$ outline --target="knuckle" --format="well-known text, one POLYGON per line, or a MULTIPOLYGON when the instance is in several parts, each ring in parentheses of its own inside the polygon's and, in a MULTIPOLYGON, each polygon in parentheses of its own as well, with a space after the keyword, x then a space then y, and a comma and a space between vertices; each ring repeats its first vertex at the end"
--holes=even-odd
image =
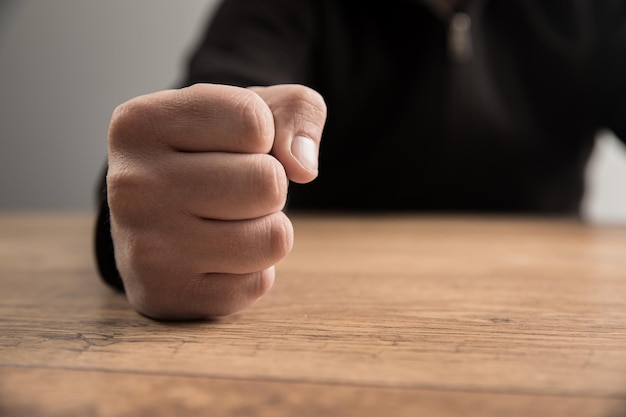
POLYGON ((243 89, 237 92, 241 95, 236 102, 236 105, 239 110, 242 129, 241 139, 245 148, 253 152, 262 153, 268 153, 271 149, 273 142, 274 133, 273 116, 268 106, 256 93, 243 89))
POLYGON ((107 195, 109 207, 112 214, 116 214, 119 212, 124 212, 127 207, 132 207, 132 198, 130 198, 133 194, 132 190, 138 189, 140 188, 135 178, 123 171, 112 171, 110 168, 106 178, 107 190, 107 195))
POLYGON ((140 170, 127 168, 109 169, 106 180, 107 184, 107 198, 109 207, 111 214, 116 220, 125 224, 132 224, 136 225, 141 224, 148 220, 145 212, 147 207, 151 204, 157 180, 154 176, 140 170))
POLYGON ((150 107, 143 99, 139 97, 126 102, 116 107, 113 112, 109 126, 108 138, 110 146, 114 149, 119 148, 123 148, 134 141, 146 129, 147 121, 152 120, 152 111, 150 107))
POLYGON ((281 212, 278 212, 268 217, 267 230, 268 245, 271 259, 270 265, 275 263, 289 253, 293 246, 293 229, 290 221, 285 214, 281 212))
POLYGON ((282 93, 277 105, 274 109, 274 114, 278 119, 290 121, 289 122, 296 133, 304 134, 319 142, 326 118, 326 105, 321 95, 313 89, 303 86, 288 86, 282 93))
POLYGON ((305 86, 298 86, 299 88, 290 89, 285 101, 293 110, 301 114, 307 115, 312 119, 317 120, 321 120, 325 119, 327 110, 325 102, 322 96, 317 91, 305 86))
POLYGON ((293 231, 290 221, 281 211, 255 219, 244 222, 232 236, 233 240, 229 242, 224 242, 228 253, 224 256, 219 271, 237 274, 249 273, 269 268, 274 265, 291 251, 293 243, 293 231))
POLYGON ((260 154, 255 156, 255 162, 253 172, 253 182, 255 191, 258 192, 257 201, 262 201, 265 209, 271 212, 279 210, 285 205, 287 196, 288 182, 285 170, 281 163, 271 155, 260 154))
POLYGON ((274 268, 272 267, 265 270, 255 273, 256 277, 249 291, 249 297, 254 300, 257 300, 264 295, 269 292, 273 285, 274 281, 274 268))

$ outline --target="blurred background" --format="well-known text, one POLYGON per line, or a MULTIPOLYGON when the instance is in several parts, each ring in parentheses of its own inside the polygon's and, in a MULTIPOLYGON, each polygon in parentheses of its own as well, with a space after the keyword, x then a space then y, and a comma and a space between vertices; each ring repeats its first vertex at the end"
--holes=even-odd
MULTIPOLYGON (((110 0, 104 1, 86 0, 0 0, 0 210, 94 210, 95 184, 106 158, 106 140, 109 118, 116 105, 138 95, 176 86, 181 78, 186 58, 219 0, 110 0)), ((600 223, 626 223, 626 148, 607 131, 598 136, 598 142, 588 169, 588 190, 584 203, 584 214, 587 219, 600 223)))
POLYGON ((208 15, 217 4, 217 0, 108 0, 104 1, 88 0, 0 0, 0 210, 93 209, 96 182, 105 162, 107 130, 111 114, 116 105, 138 95, 176 86, 182 76, 185 61, 208 15))

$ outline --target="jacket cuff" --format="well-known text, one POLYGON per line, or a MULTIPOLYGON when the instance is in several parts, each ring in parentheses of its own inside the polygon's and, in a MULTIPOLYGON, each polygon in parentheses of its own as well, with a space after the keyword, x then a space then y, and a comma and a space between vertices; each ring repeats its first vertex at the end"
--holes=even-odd
POLYGON ((124 291, 124 285, 116 265, 114 253, 114 247, 111 235, 110 226, 110 214, 107 200, 106 175, 106 169, 99 184, 97 196, 99 209, 95 227, 94 239, 95 239, 94 245, 97 268, 102 279, 110 286, 119 291, 124 291))

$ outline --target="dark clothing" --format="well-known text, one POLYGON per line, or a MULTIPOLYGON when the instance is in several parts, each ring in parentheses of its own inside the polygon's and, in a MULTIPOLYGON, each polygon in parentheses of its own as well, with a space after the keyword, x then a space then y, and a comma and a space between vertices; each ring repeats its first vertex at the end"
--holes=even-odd
MULTIPOLYGON (((577 215, 584 186, 584 170, 598 129, 611 128, 622 140, 626 138, 626 2, 621 0, 470 0, 463 11, 471 18, 471 36, 460 40, 469 42, 471 55, 450 55, 451 42, 464 35, 453 29, 452 18, 437 0, 373 2, 329 0, 227 0, 219 9, 190 62, 185 85, 204 81, 242 86, 293 83, 308 85, 322 94, 328 106, 328 116, 321 147, 318 179, 311 184, 290 186, 289 209, 455 211, 538 213, 577 215)), ((114 266, 107 223, 100 222, 97 242, 106 243, 98 252, 103 275, 112 281, 105 269, 114 266)), ((102 221, 108 215, 103 201, 102 221)))

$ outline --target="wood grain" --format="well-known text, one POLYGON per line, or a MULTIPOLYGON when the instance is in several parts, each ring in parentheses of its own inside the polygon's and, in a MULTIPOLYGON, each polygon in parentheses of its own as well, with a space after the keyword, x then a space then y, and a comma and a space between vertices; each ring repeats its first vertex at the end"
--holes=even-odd
POLYGON ((409 216, 295 217, 296 245, 292 254, 279 264, 277 281, 272 292, 251 309, 215 322, 158 323, 132 312, 123 297, 101 284, 94 269, 91 248, 92 216, 71 214, 0 215, 0 395, 2 415, 138 415, 185 415, 209 407, 214 415, 382 415, 381 409, 396 415, 513 415, 624 416, 626 407, 626 228, 589 226, 572 220, 538 219, 413 217, 409 216))
POLYGON ((375 387, 363 385, 342 385, 271 381, 262 379, 248 380, 191 377, 170 375, 32 368, 4 368, 3 378, 7 401, 0 405, 0 416, 29 417, 41 415, 57 417, 124 416, 168 417, 177 416, 223 416, 260 417, 296 416, 307 417, 334 416, 378 416, 391 415, 399 417, 432 416, 446 417, 476 415, 519 417, 551 415, 559 416, 617 417, 624 408, 624 401, 607 399, 520 395, 375 387))

